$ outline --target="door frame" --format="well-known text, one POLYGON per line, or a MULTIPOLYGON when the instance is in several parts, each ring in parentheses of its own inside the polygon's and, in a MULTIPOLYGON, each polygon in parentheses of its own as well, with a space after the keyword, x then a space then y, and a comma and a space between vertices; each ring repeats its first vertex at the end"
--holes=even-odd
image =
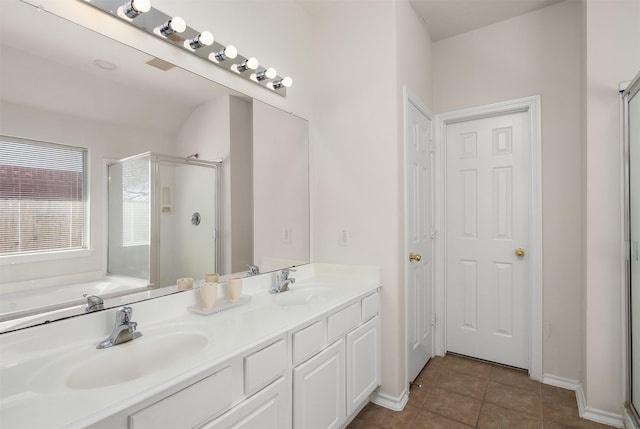
POLYGON ((541 133, 541 100, 539 95, 437 114, 435 118, 435 208, 434 219, 436 230, 441 233, 437 235, 435 254, 435 281, 434 285, 435 299, 435 312, 437 320, 434 338, 435 342, 435 354, 443 356, 447 351, 446 338, 446 233, 447 229, 446 196, 446 127, 450 124, 512 113, 526 112, 530 123, 530 159, 531 163, 530 190, 532 202, 529 215, 529 233, 530 241, 528 253, 530 259, 529 274, 530 283, 529 330, 529 372, 531 379, 542 381, 542 218, 541 133))
MULTIPOLYGON (((410 382, 409 377, 409 339, 408 330, 409 324, 408 279, 407 272, 408 238, 407 207, 408 197, 407 192, 406 173, 407 157, 408 135, 406 131, 408 124, 408 109, 410 104, 412 105, 428 118, 431 122, 432 142, 435 146, 435 116, 427 106, 404 84, 403 89, 403 185, 404 200, 403 209, 404 210, 403 221, 404 225, 403 234, 402 270, 404 279, 404 310, 405 315, 404 344, 405 366, 404 380, 408 388, 410 382)), ((435 175, 434 171, 437 164, 437 158, 435 158, 433 163, 432 176, 432 200, 431 209, 433 222, 436 213, 435 206, 436 199, 434 183, 435 175)), ((435 314, 434 300, 435 280, 435 265, 434 263, 432 274, 431 315, 435 314)), ((432 342, 431 347, 433 355, 437 354, 434 343, 435 333, 432 328, 432 342)), ((435 260, 436 248, 432 241, 432 252, 435 260)))

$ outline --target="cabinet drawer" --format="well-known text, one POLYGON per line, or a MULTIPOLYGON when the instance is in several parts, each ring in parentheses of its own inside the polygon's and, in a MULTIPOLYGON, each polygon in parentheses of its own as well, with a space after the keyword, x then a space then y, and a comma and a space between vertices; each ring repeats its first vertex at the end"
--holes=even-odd
POLYGON ((362 299, 362 317, 364 321, 366 321, 378 314, 379 302, 379 293, 375 293, 362 299))
POLYGON ((229 408, 232 402, 232 372, 230 366, 225 368, 206 378, 134 414, 129 417, 129 428, 134 429, 154 429, 162 427, 170 428, 175 427, 193 427, 217 414, 225 409, 229 408))
POLYGON ((283 377, 279 377, 276 381, 253 396, 235 407, 215 420, 205 425, 200 429, 248 429, 252 428, 271 429, 279 429, 291 427, 291 397, 288 386, 283 377))
POLYGON ((323 322, 319 321, 311 325, 294 333, 292 336, 293 350, 293 364, 296 365, 302 362, 322 350, 324 346, 324 337, 323 322))
POLYGON ((280 340, 244 358, 244 392, 246 396, 250 395, 259 389, 265 386, 278 377, 284 374, 287 364, 286 341, 280 340))
POLYGON ((329 344, 341 337, 347 332, 358 326, 361 320, 361 306, 359 301, 329 316, 327 320, 328 328, 328 342, 329 344))

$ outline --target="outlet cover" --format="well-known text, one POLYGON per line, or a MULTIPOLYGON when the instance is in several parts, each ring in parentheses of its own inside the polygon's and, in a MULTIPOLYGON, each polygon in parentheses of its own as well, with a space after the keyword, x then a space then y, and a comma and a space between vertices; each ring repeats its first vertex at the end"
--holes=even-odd
POLYGON ((282 243, 291 243, 291 228, 287 227, 283 227, 282 229, 282 233, 281 237, 282 243))
POLYGON ((351 240, 350 229, 345 227, 339 229, 339 245, 342 246, 350 246, 351 244, 351 240))

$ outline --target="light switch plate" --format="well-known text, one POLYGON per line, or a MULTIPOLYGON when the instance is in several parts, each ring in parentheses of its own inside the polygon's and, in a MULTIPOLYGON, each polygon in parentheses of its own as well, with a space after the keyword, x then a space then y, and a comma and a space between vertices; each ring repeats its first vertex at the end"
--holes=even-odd
POLYGON ((351 240, 350 229, 345 227, 339 229, 339 245, 342 246, 350 246, 351 244, 351 240))

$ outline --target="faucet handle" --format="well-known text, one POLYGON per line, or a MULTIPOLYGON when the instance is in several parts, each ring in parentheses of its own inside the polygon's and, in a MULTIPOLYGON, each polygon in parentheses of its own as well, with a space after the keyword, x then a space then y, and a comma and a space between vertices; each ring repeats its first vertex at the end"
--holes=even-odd
POLYGON ((258 266, 253 264, 249 264, 247 265, 249 269, 248 273, 248 276, 254 276, 260 274, 260 271, 258 266))
POLYGON ((87 307, 85 307, 85 313, 88 313, 104 309, 104 302, 102 298, 96 295, 83 294, 83 295, 87 300, 87 307))
POLYGON ((123 307, 118 308, 116 312, 116 323, 123 324, 134 323, 136 322, 131 322, 131 318, 132 316, 133 310, 131 307, 127 306, 123 306, 123 307))
POLYGON ((294 272, 297 270, 289 268, 285 268, 280 271, 281 279, 283 280, 287 280, 290 273, 290 272, 294 272))

